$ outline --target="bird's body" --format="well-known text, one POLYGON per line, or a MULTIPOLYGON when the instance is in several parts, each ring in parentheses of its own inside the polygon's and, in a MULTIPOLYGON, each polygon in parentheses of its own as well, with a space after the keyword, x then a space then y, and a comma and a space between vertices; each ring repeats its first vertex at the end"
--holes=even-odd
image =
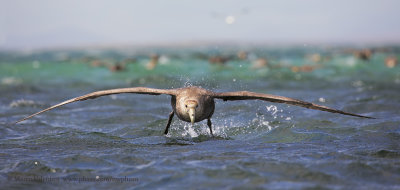
POLYGON ((343 111, 303 101, 285 97, 259 93, 245 91, 229 92, 217 93, 201 88, 202 87, 190 86, 192 87, 187 87, 175 89, 158 89, 142 87, 124 88, 99 91, 91 93, 75 98, 63 102, 43 110, 17 121, 16 123, 23 121, 41 113, 45 112, 60 106, 78 101, 82 101, 97 98, 102 96, 114 94, 130 93, 156 95, 165 94, 171 96, 171 101, 172 111, 169 115, 168 122, 164 133, 167 134, 174 115, 176 114, 178 118, 184 121, 193 123, 202 121, 207 119, 207 124, 210 130, 211 135, 213 135, 212 130, 211 118, 215 109, 215 99, 221 99, 225 101, 242 100, 260 100, 280 103, 284 103, 318 110, 364 118, 371 118, 373 117, 364 116, 343 111))
POLYGON ((198 122, 212 117, 215 109, 215 103, 214 98, 209 94, 213 94, 213 92, 197 87, 192 87, 182 88, 177 90, 178 94, 175 98, 174 95, 171 99, 171 105, 175 114, 176 114, 178 118, 182 120, 187 122, 191 122, 190 117, 186 112, 185 102, 201 102, 195 110, 195 118, 194 122, 198 122))

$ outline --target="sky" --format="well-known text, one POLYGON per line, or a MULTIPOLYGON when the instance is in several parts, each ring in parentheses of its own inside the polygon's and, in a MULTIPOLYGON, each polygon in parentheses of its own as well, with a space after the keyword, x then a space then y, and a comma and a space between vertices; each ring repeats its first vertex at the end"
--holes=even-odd
POLYGON ((400 1, 396 0, 276 0, 203 0, 199 1, 187 0, 66 0, 55 1, 51 0, 0 0, 0 49, 29 49, 98 46, 177 44, 182 43, 213 43, 220 42, 270 44, 305 44, 309 43, 332 44, 400 44, 400 1))

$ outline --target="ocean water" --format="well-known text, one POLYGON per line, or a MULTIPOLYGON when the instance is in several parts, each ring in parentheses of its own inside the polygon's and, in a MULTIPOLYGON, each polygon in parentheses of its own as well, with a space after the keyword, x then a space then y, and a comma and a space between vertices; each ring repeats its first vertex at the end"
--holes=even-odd
POLYGON ((133 189, 211 189, 215 188, 234 189, 256 188, 277 189, 400 189, 400 65, 390 69, 383 64, 388 56, 400 57, 400 49, 391 47, 383 51, 376 50, 369 60, 358 59, 345 48, 301 47, 243 47, 187 47, 181 48, 104 49, 57 50, 34 52, 0 52, 0 181, 2 189, 36 188, 41 189, 65 188, 72 189, 124 188, 133 189), (365 119, 263 101, 216 101, 216 109, 212 119, 215 138, 211 138, 205 120, 194 125, 181 121, 175 117, 167 137, 163 133, 171 108, 169 95, 158 96, 126 94, 108 96, 67 105, 42 114, 16 125, 12 123, 26 116, 68 99, 99 90, 140 86, 156 88, 177 88, 191 85, 200 86, 217 92, 245 90, 291 97, 346 111, 373 117, 378 119, 365 119), (112 72, 106 66, 94 67, 92 63, 98 61, 112 64, 127 59, 124 71, 112 72), (207 56, 221 55, 233 58, 224 64, 209 64, 207 56), (152 52, 160 55, 159 64, 152 70, 146 69, 152 52), (261 57, 268 59, 268 67, 254 68, 254 62, 261 57), (239 49, 248 52, 248 58, 242 60, 234 57, 239 49), (301 68, 306 65, 314 69, 301 68), (319 55, 321 60, 312 57, 319 55))

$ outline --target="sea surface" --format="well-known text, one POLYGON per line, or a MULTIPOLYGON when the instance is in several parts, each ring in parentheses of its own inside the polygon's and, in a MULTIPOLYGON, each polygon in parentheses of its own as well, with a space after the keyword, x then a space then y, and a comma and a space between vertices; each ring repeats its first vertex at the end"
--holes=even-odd
POLYGON ((383 65, 388 56, 400 57, 400 47, 375 48, 367 61, 354 56, 355 47, 315 47, 307 46, 285 47, 256 47, 200 46, 202 47, 156 48, 83 49, 14 52, 10 51, 0 51, 0 189, 52 189, 56 188, 77 189, 136 189, 257 189, 400 189, 400 64, 391 69, 383 65), (290 97, 378 119, 366 119, 308 109, 301 107, 255 100, 227 102, 216 100, 216 108, 212 119, 215 138, 211 137, 205 120, 193 125, 174 118, 168 135, 163 134, 170 110, 170 95, 153 96, 149 95, 127 94, 113 95, 71 104, 44 113, 18 124, 12 123, 22 118, 60 102, 98 90, 138 86, 168 89, 194 85, 218 92, 244 90, 290 97), (212 56, 223 56, 230 59, 224 64, 210 64, 208 58, 212 56), (158 64, 153 70, 147 69, 151 54, 159 54, 158 64), (255 67, 258 58, 264 58, 269 62, 267 67, 255 67), (106 67, 120 63, 125 70, 114 72, 106 67), (246 51, 247 57, 243 59, 236 58, 237 51, 246 51))

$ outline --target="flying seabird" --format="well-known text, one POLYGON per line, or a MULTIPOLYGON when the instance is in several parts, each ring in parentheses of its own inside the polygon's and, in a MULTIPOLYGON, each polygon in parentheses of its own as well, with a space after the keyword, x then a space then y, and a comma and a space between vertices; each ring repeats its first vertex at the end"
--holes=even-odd
POLYGON ((164 133, 167 134, 174 115, 176 114, 179 119, 193 124, 207 119, 207 124, 209 128, 211 136, 213 136, 211 118, 215 109, 215 99, 221 99, 225 101, 244 100, 260 100, 278 103, 283 103, 318 110, 364 118, 375 119, 372 117, 364 116, 335 109, 320 105, 286 97, 260 93, 246 91, 226 92, 218 93, 207 90, 200 87, 193 86, 187 87, 175 89, 158 89, 142 87, 123 88, 106 90, 93 92, 85 95, 70 99, 28 116, 16 122, 17 123, 25 120, 42 113, 67 104, 79 101, 85 101, 83 100, 94 99, 103 96, 115 94, 128 93, 156 95, 166 94, 171 96, 171 105, 173 110, 170 112, 167 124, 164 133))

